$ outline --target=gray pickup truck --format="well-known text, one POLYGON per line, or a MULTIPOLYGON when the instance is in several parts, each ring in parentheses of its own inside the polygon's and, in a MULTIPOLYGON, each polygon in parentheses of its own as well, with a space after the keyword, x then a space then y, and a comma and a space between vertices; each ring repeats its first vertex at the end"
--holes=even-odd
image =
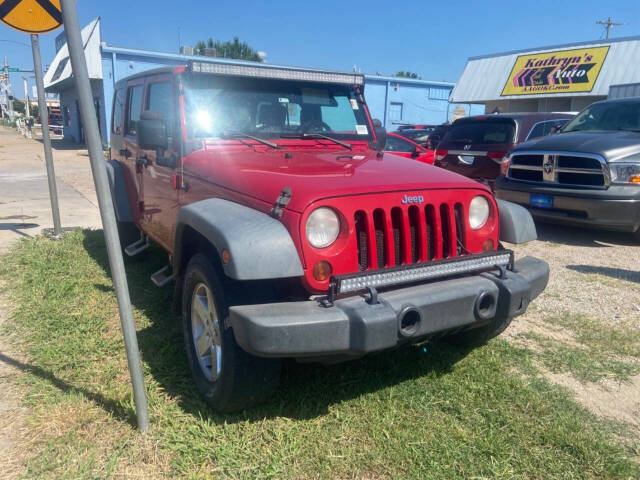
POLYGON ((496 181, 496 197, 520 204, 528 208, 534 217, 544 221, 629 232, 640 242, 640 97, 596 102, 580 113, 557 134, 520 144, 509 155, 507 173, 496 181))

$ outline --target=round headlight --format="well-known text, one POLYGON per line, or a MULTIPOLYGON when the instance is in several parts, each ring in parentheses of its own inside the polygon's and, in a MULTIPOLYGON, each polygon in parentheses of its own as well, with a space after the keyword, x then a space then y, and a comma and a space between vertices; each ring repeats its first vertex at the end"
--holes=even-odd
POLYGON ((309 216, 306 223, 306 233, 309 243, 316 248, 324 248, 329 246, 334 243, 338 236, 340 228, 340 223, 337 214, 330 208, 322 207, 313 211, 309 216))
POLYGON ((490 207, 488 202, 485 197, 481 196, 475 196, 471 202, 469 208, 469 225, 473 230, 477 230, 483 227, 486 223, 488 219, 490 211, 490 207))

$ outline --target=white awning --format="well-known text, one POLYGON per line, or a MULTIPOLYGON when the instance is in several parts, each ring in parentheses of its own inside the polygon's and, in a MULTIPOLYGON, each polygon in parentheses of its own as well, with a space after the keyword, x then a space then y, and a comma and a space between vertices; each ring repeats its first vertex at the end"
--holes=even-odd
MULTIPOLYGON (((102 79, 102 67, 100 49, 101 40, 100 21, 99 17, 82 29, 82 37, 89 76, 90 79, 102 79)), ((58 92, 67 88, 70 86, 72 75, 72 70, 69 58, 68 45, 65 43, 59 50, 44 77, 45 90, 52 92, 58 92)))

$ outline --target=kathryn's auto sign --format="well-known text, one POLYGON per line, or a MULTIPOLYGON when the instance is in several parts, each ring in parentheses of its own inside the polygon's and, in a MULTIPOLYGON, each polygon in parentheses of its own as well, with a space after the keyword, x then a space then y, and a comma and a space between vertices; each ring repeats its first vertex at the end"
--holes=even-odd
POLYGON ((591 91, 599 74, 609 49, 608 46, 558 51, 524 55, 518 56, 501 95, 502 96, 587 92, 591 91))

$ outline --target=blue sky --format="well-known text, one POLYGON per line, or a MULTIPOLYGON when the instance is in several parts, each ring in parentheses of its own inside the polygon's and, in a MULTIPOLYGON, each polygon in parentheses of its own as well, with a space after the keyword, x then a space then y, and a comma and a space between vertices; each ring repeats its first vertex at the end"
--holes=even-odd
MULTIPOLYGON (((183 44, 192 45, 198 40, 210 38, 225 40, 237 35, 256 49, 267 53, 267 62, 344 70, 351 70, 355 64, 365 73, 392 74, 400 69, 414 71, 425 79, 457 81, 469 56, 603 38, 604 30, 596 21, 610 16, 626 25, 613 28, 612 37, 640 35, 640 0, 620 0, 605 2, 596 0, 474 1, 451 0, 443 1, 387 1, 373 0, 361 2, 326 0, 322 2, 279 0, 269 2, 248 0, 225 1, 163 0, 79 0, 78 5, 81 24, 84 25, 97 16, 103 17, 103 40, 110 44, 156 50, 177 51, 179 26, 183 44)), ((31 49, 18 45, 0 41, 0 58, 7 56, 12 67, 32 68, 31 49)), ((54 57, 55 32, 41 37, 43 60, 47 65, 54 57)), ((0 39, 29 43, 29 37, 0 24, 0 39)), ((16 95, 22 98, 21 75, 13 75, 12 81, 16 95)))

